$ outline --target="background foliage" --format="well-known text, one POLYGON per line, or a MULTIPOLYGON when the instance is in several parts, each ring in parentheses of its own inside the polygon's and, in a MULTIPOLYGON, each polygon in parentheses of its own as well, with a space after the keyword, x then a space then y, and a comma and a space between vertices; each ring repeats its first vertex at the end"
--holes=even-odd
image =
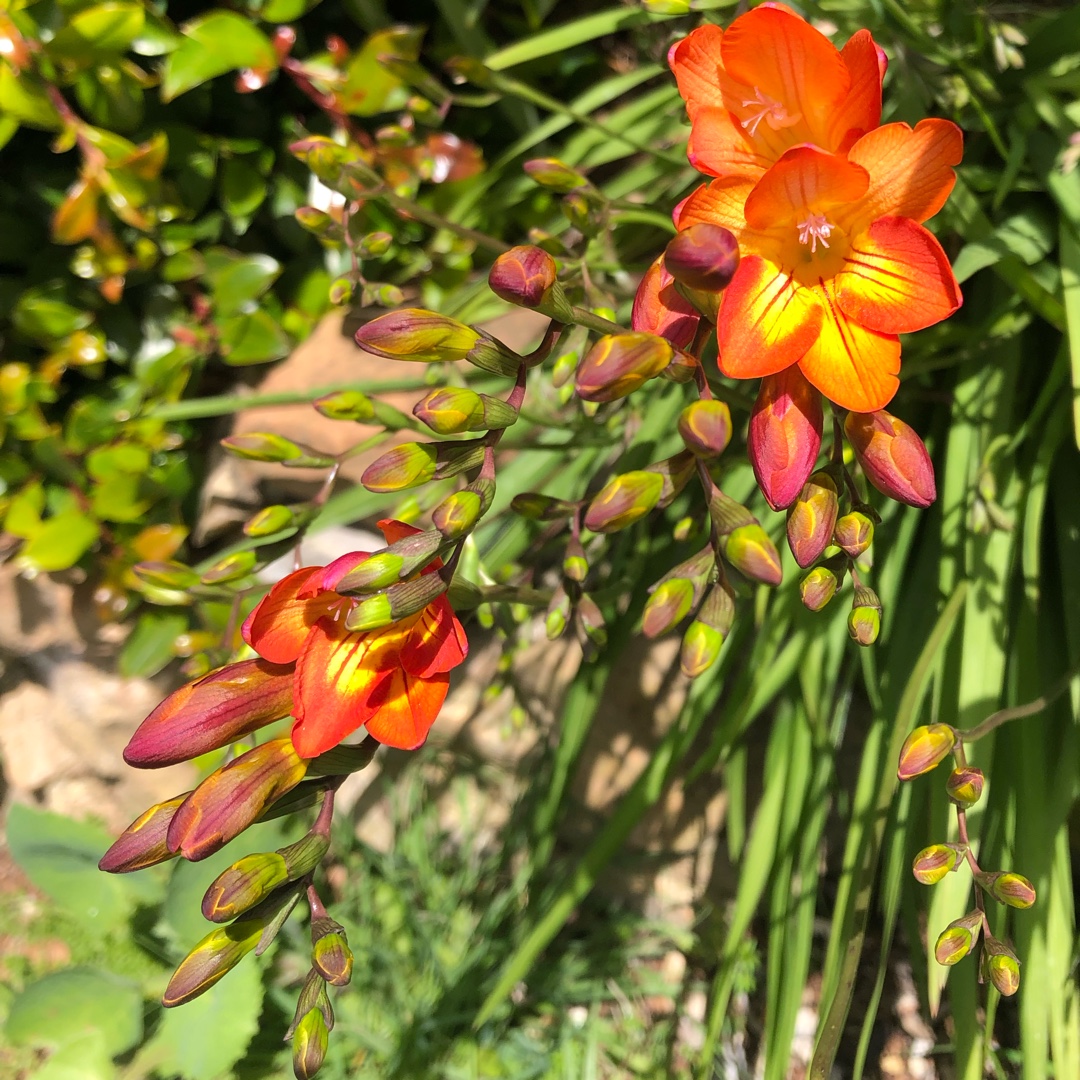
MULTIPOLYGON (((864 1073, 893 942, 901 938, 929 1015, 941 1008, 941 1067, 953 1076, 1080 1076, 1072 812, 1078 792, 1077 687, 1039 715, 998 730, 973 755, 991 781, 973 825, 987 864, 1021 864, 1041 899, 1010 928, 1025 968, 1019 997, 1000 1005, 969 962, 947 972, 925 959, 925 942, 967 908, 967 881, 958 875, 927 891, 907 873, 913 853, 947 828, 943 792, 926 780, 895 790, 895 755, 908 729, 929 719, 970 727, 998 707, 1034 699, 1080 656, 1080 501, 1077 497, 1080 361, 1080 9, 1065 5, 835 0, 806 8, 846 34, 866 25, 891 56, 884 120, 951 116, 966 132, 958 189, 936 223, 966 295, 959 315, 905 343, 905 380, 894 409, 927 437, 937 465, 939 501, 925 514, 894 506, 879 534, 874 579, 886 613, 879 647, 855 654, 838 604, 814 618, 799 605, 792 562, 778 591, 747 598, 718 668, 698 684, 649 766, 582 857, 557 846, 567 787, 606 681, 618 668, 647 584, 688 553, 670 538, 683 506, 622 537, 602 557, 609 615, 628 601, 608 646, 573 684, 530 797, 498 853, 448 843, 407 797, 393 856, 378 857, 339 837, 350 883, 345 912, 365 977, 340 998, 345 1036, 333 1042, 339 1075, 710 1075, 733 1033, 729 1004, 749 972, 747 940, 760 951, 767 1078, 784 1076, 800 998, 810 972, 821 973, 818 1067, 838 1052, 844 1076, 864 1073), (634 920, 586 919, 579 934, 565 931, 641 816, 684 765, 727 791, 726 845, 741 874, 731 910, 705 914, 683 947, 709 990, 704 1040, 694 1061, 672 1059, 673 1028, 613 1014, 605 971, 620 984, 666 932, 634 920), (853 776, 837 777, 841 749, 858 760, 853 776), (766 743, 761 800, 753 754, 766 743), (587 1004, 585 1024, 568 1020, 568 1004, 587 1004)), ((199 419, 237 409, 236 387, 301 341, 334 302, 394 306, 403 298, 469 320, 499 311, 481 272, 501 245, 539 238, 577 278, 586 259, 588 300, 626 319, 636 276, 665 242, 669 210, 697 180, 684 161, 682 107, 662 59, 669 44, 703 17, 729 17, 726 2, 584 5, 532 0, 395 5, 268 0, 233 11, 194 4, 39 2, 0 10, 0 300, 3 544, 26 571, 82 570, 94 580, 101 618, 138 620, 121 661, 126 671, 156 671, 172 657, 182 630, 222 631, 228 609, 212 591, 187 608, 152 606, 177 597, 130 572, 136 561, 182 558, 203 573, 227 551, 186 548, 207 448, 199 419), (315 98, 332 78, 377 191, 346 224, 327 219, 328 193, 288 145, 335 124, 315 98), (520 165, 542 154, 584 171, 603 198, 604 227, 591 236, 520 165), (341 228, 360 250, 362 279, 352 291, 339 280, 353 268, 341 228), (425 31, 389 30, 401 18, 425 31)), ((49 975, 8 966, 6 1037, 18 1069, 57 1049, 36 1075, 270 1075, 283 1064, 271 1037, 289 1011, 290 940, 266 973, 249 961, 202 1002, 161 1018, 153 1007, 171 951, 194 933, 179 914, 184 881, 103 880, 89 871, 106 837, 14 807, 9 818, 10 851, 57 907, 42 917, 69 938, 78 968, 49 975), (214 1032, 201 1041, 179 1037, 180 1022, 214 1032), (194 1044, 220 1055, 195 1061, 194 1044)), ((561 543, 505 509, 520 489, 577 497, 595 469, 674 453, 673 419, 684 400, 677 385, 638 398, 613 426, 598 428, 548 382, 537 391, 535 427, 499 472, 499 497, 469 556, 492 581, 559 562, 561 543)), ((332 496, 310 527, 371 515, 386 503, 358 489, 332 496)), ((731 453, 727 490, 749 497, 750 468, 731 453)), ((749 403, 744 387, 724 388, 739 423, 749 403)), ((520 633, 505 611, 497 627, 513 643, 520 633)), ((763 505, 753 508, 772 531, 783 526, 763 505)))

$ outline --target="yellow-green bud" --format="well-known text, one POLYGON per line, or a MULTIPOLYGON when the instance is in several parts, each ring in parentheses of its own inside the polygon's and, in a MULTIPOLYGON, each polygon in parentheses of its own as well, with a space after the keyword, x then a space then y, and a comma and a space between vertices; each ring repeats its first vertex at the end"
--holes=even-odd
POLYGON ((696 678, 709 669, 717 660, 724 642, 724 635, 710 626, 695 619, 684 633, 680 657, 680 669, 687 678, 696 678))
POLYGON ((414 406, 413 414, 436 433, 445 435, 482 430, 499 430, 511 425, 517 420, 517 410, 498 399, 463 388, 447 387, 431 391, 414 406))
POLYGON ((967 849, 965 845, 941 843, 929 846, 920 851, 914 859, 912 868, 914 877, 922 884, 931 885, 941 880, 950 872, 956 870, 967 849))
POLYGON ((576 503, 532 492, 516 495, 512 500, 510 506, 513 511, 521 516, 531 520, 552 521, 568 518, 579 509, 576 503))
POLYGON ((782 579, 782 568, 780 558, 775 546, 759 524, 755 523, 738 527, 722 538, 722 552, 727 561, 750 579, 772 586, 778 586, 782 579))
POLYGON ((366 470, 361 477, 361 484, 370 491, 377 493, 390 493, 422 485, 432 479, 445 479, 478 466, 483 462, 484 448, 479 439, 449 443, 404 443, 379 456, 366 470))
POLYGON ((966 765, 955 768, 951 773, 946 782, 946 791, 950 798, 960 806, 966 808, 971 806, 978 802, 983 791, 985 778, 981 769, 966 765))
POLYGON ((272 433, 248 433, 226 437, 219 444, 232 455, 243 459, 282 464, 291 467, 324 468, 334 464, 335 458, 321 454, 293 441, 272 433))
POLYGON ((902 781, 909 780, 932 770, 948 757, 959 741, 957 730, 946 724, 936 723, 915 728, 909 735, 902 746, 897 771, 898 779, 902 781))
POLYGON ((583 522, 591 531, 608 533, 621 530, 648 514, 660 501, 664 488, 664 479, 659 473, 643 470, 637 470, 612 477, 590 503, 583 522))
POLYGON ((852 639, 862 646, 868 646, 874 643, 879 637, 882 607, 876 593, 867 587, 857 585, 855 590, 852 609, 848 618, 848 631, 852 639))
POLYGON ((829 602, 835 594, 839 586, 841 580, 836 571, 828 565, 824 564, 813 569, 802 579, 799 586, 802 603, 811 611, 816 612, 821 611, 829 602))
POLYGON ((437 572, 423 573, 416 578, 393 585, 382 592, 367 596, 359 601, 346 615, 343 626, 351 632, 365 632, 380 629, 420 611, 430 603, 447 591, 448 582, 437 572))
POLYGON ((338 420, 349 420, 363 423, 372 420, 375 415, 375 407, 370 396, 355 390, 344 390, 318 397, 312 403, 317 412, 328 418, 338 420))
POLYGON ((981 888, 999 902, 1018 909, 1028 909, 1036 902, 1036 895, 1032 882, 1016 872, 998 872, 981 872, 975 875, 976 882, 981 888))
POLYGON ((649 597, 644 608, 642 630, 646 637, 654 638, 670 630, 690 612, 695 598, 694 584, 688 579, 675 577, 663 581, 657 585, 649 597))
POLYGON ((442 315, 422 309, 406 308, 380 316, 361 327, 355 334, 357 344, 366 351, 392 359, 425 363, 463 360, 481 338, 480 333, 471 327, 442 315))
POLYGON ((196 945, 175 970, 162 997, 162 1005, 169 1008, 183 1004, 202 994, 228 973, 245 955, 256 947, 268 922, 268 918, 256 917, 236 921, 228 926, 214 929, 196 945))
POLYGON ((983 969, 984 977, 989 980, 1002 996, 1011 997, 1018 991, 1020 980, 1019 961, 1015 953, 1004 943, 992 937, 985 937, 983 949, 983 969))
POLYGON ((131 570, 140 582, 160 589, 173 590, 183 590, 199 583, 200 575, 183 564, 174 561, 138 562, 131 570))
POLYGON ((580 583, 586 579, 589 569, 589 565, 582 545, 576 537, 572 537, 568 543, 563 558, 563 575, 573 581, 580 583))
POLYGON ((483 498, 474 490, 466 489, 450 494, 432 513, 433 525, 446 540, 455 540, 469 533, 483 514, 485 507, 483 498))
POLYGON ((249 575, 255 566, 256 560, 256 555, 254 551, 241 551, 232 553, 217 562, 201 575, 200 582, 205 585, 213 585, 222 584, 239 580, 249 575))
POLYGON ((952 966, 968 955, 977 940, 982 924, 982 912, 975 910, 949 924, 938 937, 935 947, 935 957, 938 963, 944 966, 952 966))
POLYGON ((839 517, 836 521, 833 533, 833 542, 837 544, 846 555, 853 559, 859 558, 871 545, 874 533, 874 521, 866 514, 860 511, 853 511, 839 517))
POLYGON ((554 593, 545 617, 545 630, 548 640, 554 641, 561 637, 565 631, 570 617, 571 607, 570 597, 561 586, 554 593))
POLYGON ((715 399, 694 401, 684 408, 678 419, 678 430, 688 450, 700 457, 709 458, 720 455, 730 442, 732 431, 730 411, 726 403, 715 399))
POLYGON ((577 605, 577 612, 580 623, 589 641, 598 648, 602 648, 607 642, 607 632, 603 616, 595 601, 589 595, 582 595, 579 599, 577 605))
POLYGON ((308 1080, 316 1075, 323 1063, 328 1049, 329 1031, 321 1011, 316 1008, 309 1011, 296 1025, 292 1039, 293 1045, 292 1054, 294 1075, 299 1080, 308 1080))
POLYGON ((556 158, 544 158, 526 161, 523 166, 524 171, 539 185, 560 193, 565 193, 587 185, 588 181, 583 175, 556 158))
POLYGON ((354 958, 342 926, 331 919, 323 917, 316 920, 312 926, 313 954, 313 969, 328 983, 335 986, 344 986, 351 980, 354 958))
POLYGON ((274 504, 261 509, 244 524, 243 531, 249 537, 257 538, 271 535, 285 530, 298 528, 311 514, 310 510, 279 504, 274 504))

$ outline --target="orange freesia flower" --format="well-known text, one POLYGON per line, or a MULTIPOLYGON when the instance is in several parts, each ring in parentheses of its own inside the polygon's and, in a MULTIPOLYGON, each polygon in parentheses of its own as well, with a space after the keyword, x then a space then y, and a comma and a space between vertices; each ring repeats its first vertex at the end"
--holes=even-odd
POLYGON ((951 191, 962 152, 961 130, 949 121, 928 118, 913 129, 902 123, 887 124, 862 135, 844 156, 809 144, 790 148, 758 179, 732 175, 702 186, 676 209, 676 225, 681 229, 702 221, 730 228, 738 240, 744 258, 722 298, 717 323, 721 370, 735 379, 766 376, 798 364, 804 376, 835 404, 860 413, 882 409, 896 392, 900 362, 899 334, 922 329, 949 316, 961 303, 961 295, 945 253, 933 235, 920 224, 939 210, 951 191))
MULTIPOLYGON (((361 632, 345 630, 344 621, 357 599, 334 591, 336 584, 369 555, 358 551, 344 556, 324 567, 303 567, 279 581, 253 610, 241 630, 245 641, 263 658, 274 664, 295 664, 292 742, 301 758, 311 758, 330 749, 362 725, 379 742, 402 749, 413 749, 423 744, 448 692, 449 671, 463 661, 468 651, 466 636, 444 595, 413 615, 378 630, 361 632)), ((399 521, 378 522, 388 543, 420 531, 399 521)), ((439 568, 436 559, 424 572, 439 568)))
POLYGON ((714 176, 760 176, 788 150, 806 142, 831 152, 843 153, 880 122, 882 81, 887 60, 867 30, 858 31, 841 50, 792 10, 780 4, 764 4, 734 20, 726 31, 715 25, 703 25, 672 47, 668 57, 692 125, 687 156, 698 170, 714 176))

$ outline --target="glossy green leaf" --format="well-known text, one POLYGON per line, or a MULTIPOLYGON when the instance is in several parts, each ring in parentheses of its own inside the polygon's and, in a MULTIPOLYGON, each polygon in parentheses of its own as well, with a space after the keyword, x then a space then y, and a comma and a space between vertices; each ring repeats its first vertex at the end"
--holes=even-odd
POLYGON ((211 287, 217 313, 222 316, 230 316, 242 313, 249 313, 255 309, 255 301, 266 292, 280 275, 283 269, 280 263, 268 255, 241 256, 219 249, 207 253, 207 278, 211 287))
POLYGON ((0 64, 0 112, 21 123, 47 130, 54 130, 63 126, 59 115, 42 87, 28 75, 19 76, 6 64, 0 64))
POLYGON ((198 17, 182 27, 184 40, 166 59, 162 84, 162 98, 168 101, 218 76, 237 69, 250 68, 261 71, 272 71, 277 65, 276 55, 268 38, 247 18, 237 13, 219 9, 198 17))
POLYGON ((173 644, 177 636, 188 628, 188 617, 182 612, 153 609, 142 613, 124 645, 119 658, 119 667, 122 674, 129 677, 151 677, 163 669, 174 657, 173 644))
POLYGON ((33 570, 50 572, 66 569, 75 565, 97 540, 100 534, 100 526, 93 517, 79 509, 73 507, 62 511, 45 520, 42 526, 20 550, 16 560, 17 565, 33 570))
POLYGON ((79 60, 89 60, 104 54, 125 52, 142 32, 145 22, 145 12, 142 5, 121 0, 110 1, 82 9, 73 14, 68 22, 52 40, 49 50, 79 60))
POLYGON ((286 356, 291 348, 291 339, 268 311, 260 309, 250 313, 220 320, 220 352, 226 363, 235 366, 263 363, 286 356))

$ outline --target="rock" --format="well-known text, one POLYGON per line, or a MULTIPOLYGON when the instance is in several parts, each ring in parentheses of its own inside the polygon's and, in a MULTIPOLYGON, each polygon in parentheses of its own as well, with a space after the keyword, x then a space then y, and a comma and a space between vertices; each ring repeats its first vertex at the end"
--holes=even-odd
POLYGON ((79 771, 83 764, 76 748, 63 738, 50 721, 56 707, 55 699, 47 689, 33 682, 25 682, 0 698, 0 754, 6 783, 15 791, 36 792, 52 781, 79 771))

